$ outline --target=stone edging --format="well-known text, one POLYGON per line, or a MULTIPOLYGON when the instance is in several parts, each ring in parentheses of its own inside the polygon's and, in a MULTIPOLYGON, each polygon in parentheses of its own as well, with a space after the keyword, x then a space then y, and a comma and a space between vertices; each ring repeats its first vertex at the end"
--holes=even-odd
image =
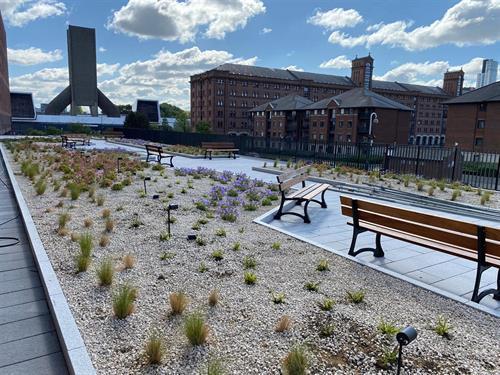
POLYGON ((48 257, 21 191, 8 160, 4 146, 0 143, 0 149, 19 209, 24 226, 27 233, 30 245, 47 298, 47 301, 52 314, 66 362, 72 375, 91 375, 96 373, 84 343, 54 270, 48 257))

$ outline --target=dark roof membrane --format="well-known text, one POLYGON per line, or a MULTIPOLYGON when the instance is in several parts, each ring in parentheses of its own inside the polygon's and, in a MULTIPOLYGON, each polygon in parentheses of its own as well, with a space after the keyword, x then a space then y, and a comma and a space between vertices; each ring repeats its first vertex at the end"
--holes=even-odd
POLYGON ((472 103, 491 102, 495 102, 500 101, 500 81, 482 87, 472 91, 466 93, 461 96, 454 98, 444 102, 444 104, 449 104, 472 103))

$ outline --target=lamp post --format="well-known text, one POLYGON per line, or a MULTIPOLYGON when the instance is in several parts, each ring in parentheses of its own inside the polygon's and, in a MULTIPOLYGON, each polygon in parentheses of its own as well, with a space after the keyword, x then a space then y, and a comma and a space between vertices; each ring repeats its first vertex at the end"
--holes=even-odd
POLYGON ((396 335, 396 339, 399 344, 399 350, 397 368, 397 375, 399 375, 401 371, 402 363, 402 354, 403 346, 407 346, 409 344, 417 338, 417 332, 413 327, 409 326, 402 330, 396 335))
POLYGON ((147 195, 147 190, 146 181, 150 181, 151 179, 151 177, 144 177, 144 194, 147 195))
POLYGON ((122 157, 118 157, 117 160, 117 173, 120 173, 120 162, 123 158, 122 157))
POLYGON ((373 143, 373 141, 372 130, 373 124, 377 125, 379 121, 378 118, 377 114, 374 112, 373 111, 370 115, 369 129, 369 133, 370 147, 373 143))
POLYGON ((171 234, 170 226, 171 222, 171 218, 170 214, 171 210, 176 210, 178 209, 178 205, 176 204, 169 204, 167 208, 167 221, 168 235, 170 238, 171 234))

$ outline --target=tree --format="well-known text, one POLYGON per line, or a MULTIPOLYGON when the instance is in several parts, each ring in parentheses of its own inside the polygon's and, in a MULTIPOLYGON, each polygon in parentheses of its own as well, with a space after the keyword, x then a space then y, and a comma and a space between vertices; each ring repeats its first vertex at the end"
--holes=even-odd
POLYGON ((147 117, 145 114, 138 112, 133 112, 133 111, 126 115, 124 126, 124 127, 129 128, 133 128, 148 129, 150 125, 147 117))
POLYGON ((179 113, 176 118, 176 122, 174 126, 174 131, 181 132, 186 132, 189 130, 188 127, 188 117, 186 113, 184 111, 183 113, 179 113))
POLYGON ((178 115, 183 114, 187 114, 185 111, 178 107, 174 105, 172 105, 168 103, 161 103, 160 105, 160 109, 161 117, 166 117, 177 118, 178 115))
POLYGON ((210 133, 211 131, 211 126, 209 122, 205 121, 200 121, 196 126, 196 132, 201 133, 210 133))
POLYGON ((128 115, 131 111, 132 113, 132 106, 129 104, 125 104, 127 105, 119 105, 117 106, 119 110, 120 114, 128 115))

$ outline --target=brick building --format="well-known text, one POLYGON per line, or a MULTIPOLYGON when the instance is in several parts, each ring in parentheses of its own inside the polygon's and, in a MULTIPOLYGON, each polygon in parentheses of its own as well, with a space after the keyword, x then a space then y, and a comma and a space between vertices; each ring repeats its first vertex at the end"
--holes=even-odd
POLYGON ((6 35, 2 19, 1 12, 0 13, 0 134, 4 134, 11 130, 11 110, 10 97, 9 84, 8 67, 7 52, 6 35))
POLYGON ((291 95, 298 95, 314 102, 337 95, 357 87, 364 87, 406 106, 412 109, 408 125, 409 133, 407 142, 436 145, 444 143, 446 127, 446 110, 442 102, 460 93, 463 82, 463 72, 446 72, 446 90, 436 87, 376 80, 372 80, 374 60, 370 55, 352 60, 351 77, 347 77, 314 73, 231 64, 224 64, 211 70, 191 76, 191 121, 193 126, 202 121, 210 122, 214 133, 223 134, 252 134, 252 127, 249 115, 251 109, 274 100, 291 95))
POLYGON ((496 82, 467 93, 459 97, 447 101, 448 111, 448 118, 446 146, 452 147, 457 143, 461 149, 473 151, 500 151, 500 82, 496 82))
POLYGON ((297 95, 291 95, 262 105, 251 110, 254 127, 254 136, 273 139, 283 139, 293 141, 326 143, 337 142, 367 142, 371 139, 380 143, 406 143, 408 139, 408 124, 411 118, 412 109, 365 88, 355 88, 341 94, 315 102, 297 95), (377 118, 378 123, 372 123, 372 130, 370 135, 370 117, 377 118))

